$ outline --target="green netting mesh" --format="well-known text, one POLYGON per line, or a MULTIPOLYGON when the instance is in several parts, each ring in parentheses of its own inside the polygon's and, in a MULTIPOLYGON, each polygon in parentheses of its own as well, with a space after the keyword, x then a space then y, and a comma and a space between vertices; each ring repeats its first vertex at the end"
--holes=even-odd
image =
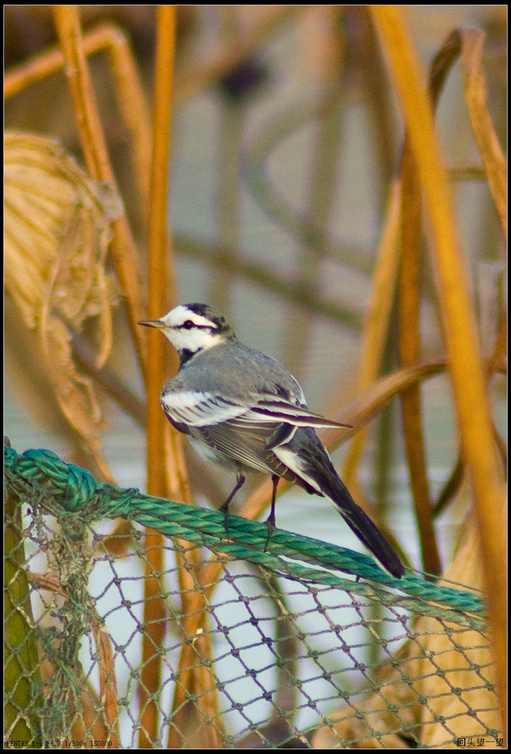
POLYGON ((88 472, 63 462, 50 451, 28 451, 22 455, 6 447, 5 621, 6 741, 13 745, 40 746, 256 748, 267 747, 444 747, 470 744, 498 746, 501 742, 483 599, 475 591, 427 582, 411 572, 399 582, 386 574, 367 556, 304 537, 276 530, 265 552, 266 525, 232 516, 227 540, 223 514, 97 483, 88 472), (150 526, 165 534, 161 571, 155 573, 149 557, 151 544, 142 527, 150 526), (113 529, 117 517, 128 518, 131 525, 113 529))

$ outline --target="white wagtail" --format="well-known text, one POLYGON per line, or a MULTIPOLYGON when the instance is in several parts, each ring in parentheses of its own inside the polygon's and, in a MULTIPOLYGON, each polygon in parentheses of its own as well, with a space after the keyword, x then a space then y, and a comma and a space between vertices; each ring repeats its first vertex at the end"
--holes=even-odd
POLYGON ((239 342, 232 327, 218 311, 208 305, 194 303, 177 306, 160 320, 143 321, 138 324, 160 329, 177 350, 180 358, 180 368, 176 377, 165 384, 161 394, 161 404, 172 425, 188 436, 197 452, 208 461, 235 471, 237 483, 221 509, 227 514, 229 503, 244 483, 247 470, 271 473, 273 485, 271 511, 268 520, 269 534, 275 525, 275 501, 277 486, 280 478, 295 482, 309 493, 328 497, 358 537, 391 574, 399 578, 404 574, 404 568, 398 556, 372 521, 355 502, 334 469, 328 453, 316 433, 316 428, 347 426, 326 419, 308 409, 302 389, 293 376, 276 360, 239 342))

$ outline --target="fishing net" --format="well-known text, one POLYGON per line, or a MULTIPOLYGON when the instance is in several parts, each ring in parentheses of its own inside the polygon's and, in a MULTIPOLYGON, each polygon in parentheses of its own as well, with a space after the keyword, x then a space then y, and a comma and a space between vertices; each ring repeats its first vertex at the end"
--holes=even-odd
POLYGON ((50 451, 28 451, 22 455, 6 447, 5 612, 5 742, 15 747, 172 748, 383 748, 481 746, 498 747, 502 742, 482 594, 462 584, 432 583, 411 572, 398 581, 382 571, 370 557, 276 529, 266 549, 266 526, 232 515, 227 538, 223 514, 97 483, 88 472, 63 462, 50 451), (147 557, 152 543, 145 526, 165 534, 161 572, 155 572, 147 557))

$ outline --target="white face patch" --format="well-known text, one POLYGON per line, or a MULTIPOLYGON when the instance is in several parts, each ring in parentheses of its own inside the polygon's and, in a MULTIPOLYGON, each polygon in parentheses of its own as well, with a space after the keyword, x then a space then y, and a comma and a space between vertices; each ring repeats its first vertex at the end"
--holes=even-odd
POLYGON ((178 305, 160 320, 164 326, 162 331, 178 351, 188 350, 193 353, 206 349, 223 341, 222 337, 215 332, 217 326, 206 317, 190 310, 185 305, 178 305), (189 329, 182 327, 187 322, 191 322, 196 326, 189 329))
POLYGON ((201 329, 193 329, 191 330, 166 328, 161 330, 178 351, 188 351, 195 353, 200 350, 204 350, 218 344, 221 340, 220 336, 216 335, 209 330, 201 329))
POLYGON ((205 327, 216 328, 217 326, 206 317, 190 310, 184 305, 179 305, 172 310, 160 320, 168 327, 178 328, 188 321, 192 322, 198 327, 205 327))

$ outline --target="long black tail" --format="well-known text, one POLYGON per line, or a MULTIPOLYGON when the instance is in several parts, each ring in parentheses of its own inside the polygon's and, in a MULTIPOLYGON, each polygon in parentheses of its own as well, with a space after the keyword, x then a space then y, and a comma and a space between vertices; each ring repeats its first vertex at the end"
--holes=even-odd
POLYGON ((368 549, 393 576, 400 578, 404 575, 405 569, 398 555, 373 522, 355 502, 334 468, 327 452, 313 429, 304 428, 297 431, 289 446, 300 458, 300 466, 304 473, 300 474, 305 487, 309 492, 314 493, 316 487, 333 502, 346 522, 368 549))

